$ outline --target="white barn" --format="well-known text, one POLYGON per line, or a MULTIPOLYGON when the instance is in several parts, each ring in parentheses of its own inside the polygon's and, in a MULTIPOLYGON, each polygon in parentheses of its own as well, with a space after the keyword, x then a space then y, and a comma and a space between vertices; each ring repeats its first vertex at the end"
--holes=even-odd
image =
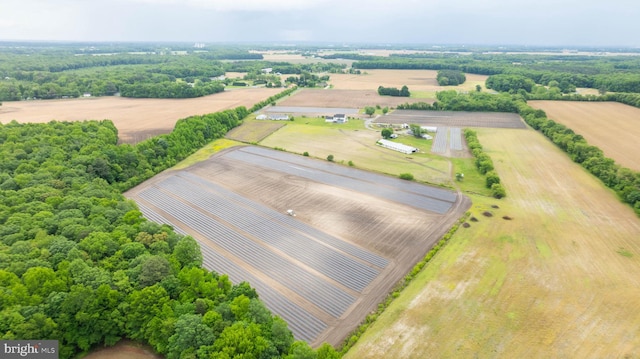
POLYGON ((378 140, 377 144, 383 147, 403 153, 408 154, 410 154, 418 151, 418 149, 414 147, 399 143, 393 142, 385 139, 381 139, 379 140, 378 140))

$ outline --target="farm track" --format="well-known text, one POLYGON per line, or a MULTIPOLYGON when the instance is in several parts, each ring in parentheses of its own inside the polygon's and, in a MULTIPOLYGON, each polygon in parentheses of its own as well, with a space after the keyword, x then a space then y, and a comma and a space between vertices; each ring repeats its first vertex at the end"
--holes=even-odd
POLYGON ((336 346, 382 300, 395 284, 431 247, 469 205, 468 199, 449 191, 282 152, 253 147, 237 147, 222 152, 185 170, 165 172, 126 194, 140 203, 140 210, 151 220, 172 225, 179 233, 188 233, 199 241, 203 250, 205 267, 220 273, 228 273, 232 282, 248 281, 257 291, 268 307, 287 321, 296 337, 317 346, 325 340, 336 346), (296 218, 285 214, 288 208, 296 209, 296 218))

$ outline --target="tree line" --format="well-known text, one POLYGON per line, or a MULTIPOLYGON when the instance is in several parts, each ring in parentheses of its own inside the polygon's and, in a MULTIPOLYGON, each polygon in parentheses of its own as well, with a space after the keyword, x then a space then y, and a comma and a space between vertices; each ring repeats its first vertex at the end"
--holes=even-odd
POLYGON ((354 62, 352 66, 357 69, 410 69, 451 70, 486 75, 517 75, 525 77, 540 85, 547 86, 553 81, 558 83, 560 87, 567 91, 579 87, 599 89, 604 91, 640 93, 640 60, 626 56, 594 57, 519 54, 515 55, 502 54, 498 55, 471 54, 467 56, 461 56, 449 54, 394 54, 389 57, 380 57, 354 62))
POLYGON ((456 70, 443 70, 438 70, 436 80, 440 86, 456 86, 462 84, 466 81, 466 76, 462 71, 456 70))
POLYGON ((506 196, 506 191, 501 182, 501 180, 494 168, 493 162, 489 155, 484 152, 483 148, 478 139, 475 131, 468 129, 464 129, 464 135, 468 147, 475 158, 474 162, 476 167, 481 174, 485 175, 485 186, 491 190, 492 196, 499 199, 506 196))
POLYGON ((405 85, 400 89, 399 89, 395 87, 387 87, 379 86, 377 90, 378 94, 382 96, 410 97, 410 92, 407 86, 405 85))
POLYGON ((15 121, 0 127, 0 242, 0 338, 5 339, 56 339, 60 341, 60 358, 70 358, 99 346, 112 345, 123 337, 148 343, 158 352, 169 358, 230 357, 263 358, 337 358, 335 350, 326 344, 315 352, 305 342, 295 341, 284 320, 272 315, 247 283, 232 284, 227 276, 201 269, 202 257, 196 240, 175 233, 170 227, 147 221, 133 202, 124 198, 122 192, 174 164, 212 139, 220 137, 247 115, 245 108, 179 120, 172 134, 159 136, 135 145, 117 145, 117 130, 110 121, 52 122, 45 124, 19 124, 15 121))

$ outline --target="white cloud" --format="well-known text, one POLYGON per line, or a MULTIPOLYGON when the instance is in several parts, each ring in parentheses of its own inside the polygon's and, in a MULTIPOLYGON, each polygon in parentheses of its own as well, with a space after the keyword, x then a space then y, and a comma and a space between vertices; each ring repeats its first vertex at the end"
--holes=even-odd
POLYGON ((313 8, 326 3, 331 2, 331 0, 125 0, 127 1, 147 4, 152 5, 177 5, 181 6, 185 5, 193 8, 197 8, 220 11, 280 11, 301 10, 313 8))

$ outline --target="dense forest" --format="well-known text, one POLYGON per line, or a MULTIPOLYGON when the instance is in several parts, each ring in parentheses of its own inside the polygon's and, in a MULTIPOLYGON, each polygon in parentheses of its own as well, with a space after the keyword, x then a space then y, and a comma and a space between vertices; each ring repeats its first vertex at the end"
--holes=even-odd
POLYGON ((69 358, 97 347, 112 345, 123 337, 148 343, 158 352, 170 358, 210 357, 215 358, 334 358, 337 354, 331 346, 324 345, 316 352, 303 342, 295 341, 285 322, 269 312, 253 289, 246 283, 232 284, 226 275, 209 272, 201 268, 202 258, 197 241, 177 234, 170 227, 146 221, 133 202, 124 198, 121 192, 160 172, 239 124, 248 113, 244 107, 232 110, 180 120, 171 134, 158 136, 135 145, 117 145, 117 130, 110 121, 52 122, 45 124, 19 124, 15 122, 0 126, 0 250, 0 338, 5 339, 56 339, 60 341, 60 358, 69 358))

